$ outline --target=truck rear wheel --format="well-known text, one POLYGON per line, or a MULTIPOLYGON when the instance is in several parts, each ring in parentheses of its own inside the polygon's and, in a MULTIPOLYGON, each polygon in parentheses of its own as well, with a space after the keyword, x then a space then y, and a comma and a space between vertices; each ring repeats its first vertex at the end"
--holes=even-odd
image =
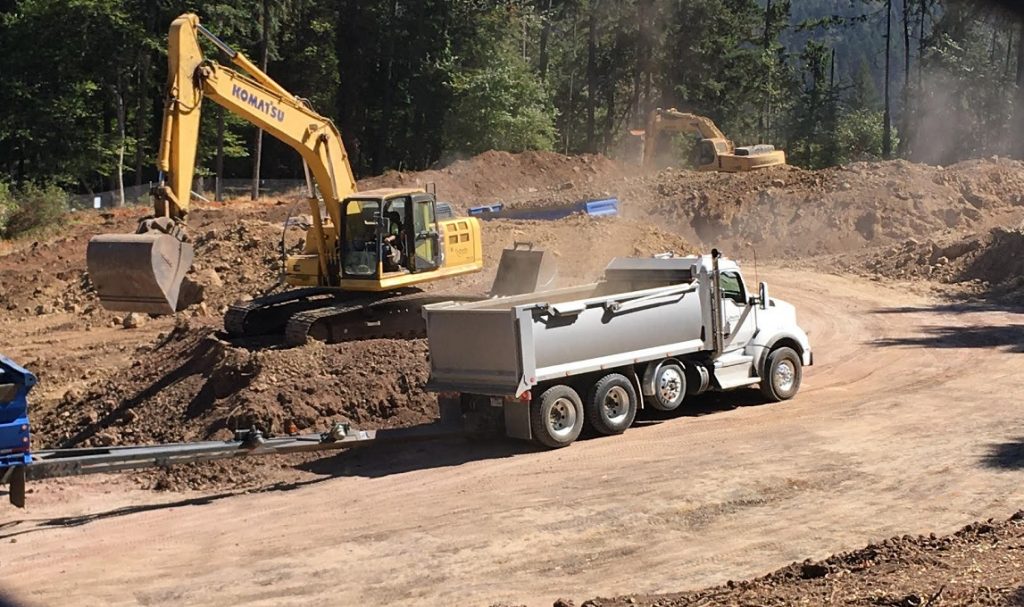
POLYGON ((589 393, 586 405, 586 416, 594 430, 601 434, 608 435, 619 434, 625 431, 632 423, 636 415, 638 406, 638 400, 636 391, 629 379, 623 375, 615 373, 604 376, 592 387, 589 393))
POLYGON ((768 356, 762 376, 760 387, 763 396, 772 402, 777 402, 790 399, 798 392, 802 377, 802 365, 800 357, 791 347, 781 347, 772 351, 768 356))
POLYGON ((531 405, 530 417, 532 434, 535 441, 548 448, 558 448, 567 446, 578 438, 582 430, 585 414, 582 402, 577 392, 569 386, 556 385, 543 392, 531 405))

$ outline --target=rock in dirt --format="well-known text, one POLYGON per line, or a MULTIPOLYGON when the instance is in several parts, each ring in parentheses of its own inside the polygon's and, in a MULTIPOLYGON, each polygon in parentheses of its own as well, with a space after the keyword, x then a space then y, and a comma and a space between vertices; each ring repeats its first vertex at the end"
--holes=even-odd
POLYGON ((139 313, 131 312, 126 315, 123 320, 122 323, 123 328, 128 329, 135 329, 144 325, 148 319, 147 317, 139 313))

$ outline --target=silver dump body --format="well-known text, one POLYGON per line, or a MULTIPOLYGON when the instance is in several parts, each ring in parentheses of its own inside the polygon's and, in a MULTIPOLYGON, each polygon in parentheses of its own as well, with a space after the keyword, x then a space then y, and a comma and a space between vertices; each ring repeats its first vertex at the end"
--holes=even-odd
POLYGON ((439 391, 452 391, 501 396, 520 395, 542 381, 705 350, 704 314, 701 280, 700 257, 661 259, 618 258, 612 261, 600 283, 468 303, 443 302, 424 308, 431 364, 430 388, 439 391))

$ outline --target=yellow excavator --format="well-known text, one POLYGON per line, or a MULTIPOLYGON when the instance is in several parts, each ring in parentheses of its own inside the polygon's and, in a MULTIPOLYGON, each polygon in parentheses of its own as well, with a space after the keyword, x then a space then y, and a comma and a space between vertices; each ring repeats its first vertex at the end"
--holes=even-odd
POLYGON ((695 134, 700 137, 695 150, 694 166, 700 171, 743 172, 773 166, 785 165, 786 161, 785 153, 768 144, 740 147, 736 147, 709 118, 690 113, 681 112, 673 108, 666 110, 658 108, 650 113, 645 131, 632 131, 633 134, 641 136, 643 141, 643 152, 642 163, 645 168, 656 168, 666 134, 676 133, 695 134))
MULTIPOLYGON (((315 112, 306 100, 296 97, 201 25, 196 14, 185 14, 172 21, 168 44, 168 85, 158 162, 161 179, 153 191, 154 215, 141 221, 135 234, 109 234, 92 237, 87 248, 87 271, 103 306, 110 310, 169 315, 188 306, 196 299, 185 278, 195 255, 186 227, 198 141, 202 100, 207 97, 295 149, 303 159, 308 184, 311 221, 302 253, 285 258, 284 283, 293 288, 230 306, 224 320, 227 333, 237 336, 283 333, 288 344, 303 344, 310 338, 333 342, 372 337, 387 337, 421 333, 423 322, 418 308, 439 298, 426 296, 416 285, 483 269, 480 223, 475 218, 454 217, 450 206, 438 202, 434 194, 420 189, 382 189, 358 192, 340 133, 331 120, 315 112), (222 51, 242 73, 203 57, 200 35, 222 51)), ((521 279, 506 289, 531 290, 521 276, 540 276, 541 251, 506 251, 521 279)))

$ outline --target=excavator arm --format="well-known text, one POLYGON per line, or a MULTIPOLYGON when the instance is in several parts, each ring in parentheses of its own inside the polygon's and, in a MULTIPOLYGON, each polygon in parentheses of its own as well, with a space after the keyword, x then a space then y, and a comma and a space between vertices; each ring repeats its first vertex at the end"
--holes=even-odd
MULTIPOLYGON (((203 27, 195 14, 184 14, 171 23, 168 45, 168 86, 157 164, 161 177, 153 192, 154 216, 142 221, 135 235, 100 235, 90 240, 87 256, 90 277, 105 308, 113 310, 152 313, 171 313, 189 304, 187 295, 181 292, 181 285, 192 261, 193 251, 185 226, 190 204, 203 98, 207 97, 298 151, 323 198, 329 217, 335 226, 341 225, 339 201, 356 190, 356 184, 339 131, 330 120, 313 111, 305 101, 291 94, 249 61, 203 27), (206 37, 224 53, 241 72, 203 57, 199 36, 206 37)), ((311 190, 309 198, 321 274, 328 277, 328 252, 317 196, 311 190)))

